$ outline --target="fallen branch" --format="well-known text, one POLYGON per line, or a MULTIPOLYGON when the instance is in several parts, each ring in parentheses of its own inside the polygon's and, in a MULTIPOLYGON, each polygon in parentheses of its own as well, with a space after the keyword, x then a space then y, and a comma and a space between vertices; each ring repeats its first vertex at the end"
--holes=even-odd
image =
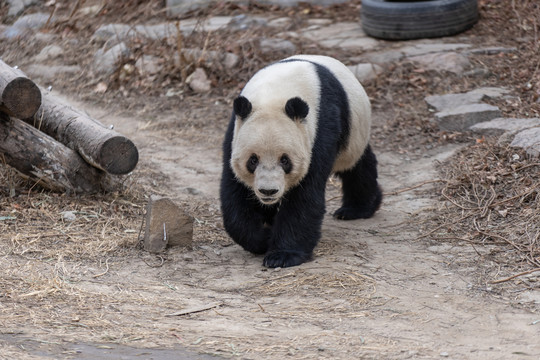
POLYGON ((204 306, 190 308, 173 313, 164 315, 168 317, 176 316, 180 316, 201 312, 215 308, 216 308, 223 305, 222 303, 215 303, 204 306))
POLYGON ((413 190, 426 185, 428 184, 442 182, 447 182, 447 180, 439 179, 434 179, 436 180, 431 180, 425 181, 419 184, 409 187, 398 190, 391 192, 382 194, 385 196, 393 195, 397 195, 401 193, 413 190))
POLYGON ((519 273, 509 277, 497 280, 492 281, 489 283, 493 284, 497 284, 509 281, 513 279, 521 276, 530 274, 535 272, 540 271, 540 268, 537 268, 533 269, 519 273))

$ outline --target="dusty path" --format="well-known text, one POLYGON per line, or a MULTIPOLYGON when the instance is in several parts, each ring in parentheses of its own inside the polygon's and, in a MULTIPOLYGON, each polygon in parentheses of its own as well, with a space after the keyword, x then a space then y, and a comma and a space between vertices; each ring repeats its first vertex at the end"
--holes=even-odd
MULTIPOLYGON (((474 290, 473 268, 458 266, 463 258, 474 259, 476 253, 470 248, 453 247, 447 244, 430 244, 427 239, 419 239, 414 217, 436 205, 429 191, 405 191, 395 195, 387 195, 380 211, 370 220, 346 222, 325 218, 322 241, 316 250, 316 260, 294 268, 272 270, 261 267, 262 258, 250 255, 235 245, 222 246, 211 239, 196 244, 192 251, 170 249, 166 261, 161 267, 151 267, 140 257, 117 259, 110 266, 109 273, 98 281, 88 281, 81 272, 79 287, 105 297, 120 296, 115 306, 121 315, 108 315, 127 336, 139 336, 131 345, 138 347, 157 347, 186 346, 201 352, 251 359, 275 359, 284 357, 320 359, 385 358, 519 359, 540 357, 538 315, 514 308, 507 302, 474 290), (183 316, 164 316, 191 309, 206 309, 183 316)), ((219 207, 217 193, 221 166, 219 134, 208 134, 207 141, 194 141, 159 130, 154 130, 141 119, 134 126, 133 119, 114 117, 115 128, 134 139, 141 151, 141 168, 168 175, 153 189, 179 199, 199 201, 215 213, 219 207)), ((437 178, 434 163, 451 155, 455 148, 444 146, 417 160, 403 159, 397 154, 379 151, 380 178, 386 194, 437 178)), ((338 190, 330 183, 328 196, 328 214, 339 206, 338 190)), ((99 111, 88 109, 91 114, 101 118, 99 111)), ((84 338, 90 341, 100 341, 100 336, 84 338)), ((141 179, 149 184, 151 190, 151 179, 141 179)))

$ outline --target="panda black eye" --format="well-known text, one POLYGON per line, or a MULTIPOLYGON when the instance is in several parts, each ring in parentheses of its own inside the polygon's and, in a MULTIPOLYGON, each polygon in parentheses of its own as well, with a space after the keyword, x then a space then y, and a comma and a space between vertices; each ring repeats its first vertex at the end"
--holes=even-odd
POLYGON ((250 173, 254 173, 259 163, 258 155, 252 154, 248 160, 246 166, 247 169, 250 173))
POLYGON ((288 155, 285 154, 281 156, 280 160, 280 164, 286 174, 290 173, 290 172, 292 169, 292 163, 288 155))

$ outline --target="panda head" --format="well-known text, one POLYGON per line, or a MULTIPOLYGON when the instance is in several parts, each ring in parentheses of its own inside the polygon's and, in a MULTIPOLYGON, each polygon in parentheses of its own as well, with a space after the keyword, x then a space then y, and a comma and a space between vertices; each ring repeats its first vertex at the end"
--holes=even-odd
POLYGON ((307 130, 306 118, 309 112, 309 105, 299 97, 263 103, 253 103, 243 95, 234 100, 235 127, 232 147, 231 166, 237 178, 252 190, 260 202, 265 205, 272 205, 278 203, 287 191, 298 184, 307 173, 311 158, 312 141, 307 130))

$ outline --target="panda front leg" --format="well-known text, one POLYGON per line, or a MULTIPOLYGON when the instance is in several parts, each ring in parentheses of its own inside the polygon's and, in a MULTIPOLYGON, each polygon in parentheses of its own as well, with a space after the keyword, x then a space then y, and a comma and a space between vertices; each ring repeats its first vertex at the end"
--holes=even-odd
POLYGON ((225 167, 222 178, 220 192, 223 221, 224 226, 227 232, 235 242, 242 246, 246 250, 256 254, 263 254, 267 252, 272 231, 270 217, 260 207, 252 192, 236 180, 232 172, 229 167, 225 167))
POLYGON ((362 157, 352 169, 336 173, 342 180, 342 188, 343 194, 342 207, 337 210, 334 214, 335 219, 348 220, 364 218, 370 218, 378 209, 382 201, 382 193, 377 181, 377 160, 369 144, 362 157))
POLYGON ((299 265, 311 259, 313 250, 320 239, 322 223, 325 211, 324 190, 324 186, 319 186, 319 189, 311 190, 307 184, 303 184, 292 190, 286 195, 276 215, 272 229, 272 234, 270 241, 269 249, 263 261, 263 265, 271 268, 282 267, 289 267, 299 265))

